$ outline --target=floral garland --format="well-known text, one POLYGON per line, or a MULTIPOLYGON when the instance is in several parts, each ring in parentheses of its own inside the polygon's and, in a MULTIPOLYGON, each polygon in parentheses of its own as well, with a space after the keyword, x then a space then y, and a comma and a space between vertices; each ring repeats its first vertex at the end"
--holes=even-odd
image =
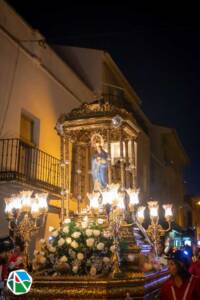
POLYGON ((34 250, 33 269, 35 271, 49 270, 49 273, 56 272, 56 274, 81 275, 90 275, 94 276, 98 274, 108 274, 112 268, 112 259, 115 248, 112 234, 109 228, 104 229, 102 219, 88 223, 87 216, 84 222, 78 223, 69 219, 66 219, 62 227, 57 229, 52 227, 48 228, 51 234, 47 243, 44 239, 40 240, 41 247, 41 251, 34 250))

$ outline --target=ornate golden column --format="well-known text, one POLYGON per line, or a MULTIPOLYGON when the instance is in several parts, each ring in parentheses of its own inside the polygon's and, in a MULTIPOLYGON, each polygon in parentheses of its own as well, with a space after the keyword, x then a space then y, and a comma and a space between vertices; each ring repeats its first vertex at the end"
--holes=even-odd
POLYGON ((129 159, 128 150, 128 146, 129 140, 125 140, 125 172, 126 188, 129 188, 130 186, 130 182, 129 167, 129 159))
POLYGON ((121 181, 121 187, 122 191, 123 191, 125 187, 125 183, 124 168, 124 153, 123 149, 124 151, 123 146, 123 128, 121 125, 120 130, 120 165, 121 181))
POLYGON ((108 148, 107 146, 108 152, 108 184, 109 186, 112 182, 112 177, 111 162, 111 150, 110 135, 110 129, 111 128, 107 129, 107 142, 108 148))
POLYGON ((78 213, 80 213, 80 202, 82 198, 81 187, 81 183, 82 175, 81 177, 82 172, 81 165, 81 146, 79 145, 77 145, 77 171, 76 169, 77 177, 77 201, 78 201, 77 205, 78 213))
POLYGON ((69 175, 70 170, 70 166, 69 149, 69 140, 67 137, 64 142, 65 142, 65 179, 66 195, 66 215, 68 218, 69 214, 69 203, 70 187, 70 173, 69 175))
POLYGON ((92 191, 93 187, 92 188, 91 172, 91 148, 90 144, 89 144, 86 151, 87 151, 87 179, 88 183, 87 184, 87 188, 86 190, 89 194, 92 191))
POLYGON ((60 145, 60 152, 61 158, 60 169, 61 187, 61 211, 60 220, 61 224, 63 223, 64 219, 64 211, 65 193, 65 159, 64 155, 65 151, 64 149, 65 145, 65 140, 63 135, 61 136, 60 145))
POLYGON ((135 145, 135 140, 136 139, 132 138, 131 143, 131 162, 132 178, 132 188, 136 188, 137 187, 136 176, 136 160, 135 145))

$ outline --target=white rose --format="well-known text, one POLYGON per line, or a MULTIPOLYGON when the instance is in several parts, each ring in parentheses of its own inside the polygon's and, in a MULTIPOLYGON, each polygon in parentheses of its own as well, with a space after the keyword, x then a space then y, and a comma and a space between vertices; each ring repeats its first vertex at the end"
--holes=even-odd
POLYGON ((58 246, 61 247, 65 242, 66 241, 62 238, 61 237, 58 241, 58 246))
POLYGON ((99 250, 103 250, 104 248, 104 243, 101 243, 101 242, 97 244, 97 249, 99 250))
POLYGON ((50 252, 55 253, 56 252, 56 248, 52 246, 50 246, 49 249, 50 252))
POLYGON ((36 256, 40 253, 39 252, 38 250, 34 250, 34 256, 36 256))
POLYGON ((116 248, 115 249, 115 245, 113 245, 110 247, 110 251, 113 253, 114 253, 116 248))
POLYGON ((104 231, 103 236, 106 238, 110 238, 111 237, 111 233, 108 231, 104 231))
POLYGON ((68 260, 69 259, 65 256, 61 256, 63 257, 60 257, 59 261, 62 262, 67 262, 68 260))
POLYGON ((49 232, 50 232, 54 231, 54 227, 50 226, 49 227, 49 232))
POLYGON ((73 266, 72 270, 75 274, 76 273, 78 272, 78 266, 76 264, 75 266, 73 266))
POLYGON ((100 234, 100 230, 93 230, 93 233, 95 237, 99 236, 100 234))
POLYGON ((71 257, 74 259, 76 258, 76 252, 71 249, 70 248, 68 252, 70 256, 71 257))
POLYGON ((70 218, 66 218, 64 221, 65 224, 67 224, 71 223, 71 219, 70 218))
POLYGON ((74 232, 71 236, 76 239, 77 238, 79 238, 81 234, 81 232, 74 232))
POLYGON ((71 244, 71 247, 75 249, 78 248, 79 244, 74 240, 71 244))
POLYGON ((81 261, 82 259, 83 261, 84 257, 83 253, 78 253, 77 255, 77 259, 81 261))
POLYGON ((87 222, 82 222, 81 225, 82 228, 85 229, 87 228, 88 224, 87 222))
POLYGON ((93 276, 97 275, 96 274, 96 269, 93 265, 90 270, 90 274, 93 276))
POLYGON ((47 243, 46 242, 45 239, 40 239, 40 243, 43 244, 47 243))
POLYGON ((52 232, 52 236, 55 237, 59 236, 58 235, 58 231, 56 230, 52 232))
POLYGON ((131 262, 133 262, 135 258, 135 255, 133 254, 128 254, 128 260, 131 262))
POLYGON ((103 219, 99 219, 97 220, 98 224, 102 225, 104 222, 104 220, 103 219))
POLYGON ((110 260, 108 257, 104 257, 103 260, 104 263, 107 264, 111 261, 110 260))
POLYGON ((37 266, 37 261, 38 260, 34 259, 33 258, 32 263, 33 270, 36 270, 37 266))
POLYGON ((67 237, 69 238, 66 238, 66 242, 67 244, 71 244, 72 240, 71 237, 67 237))
POLYGON ((86 217, 83 217, 83 221, 86 222, 88 222, 88 216, 84 216, 86 217))
POLYGON ((87 229, 86 231, 86 235, 89 237, 92 236, 93 230, 91 229, 87 229))
POLYGON ((94 239, 92 238, 90 238, 86 240, 86 243, 88 247, 92 247, 94 243, 94 239))
POLYGON ((69 227, 67 226, 66 225, 63 229, 64 234, 65 233, 69 233, 69 227))
POLYGON ((42 265, 43 264, 46 262, 46 258, 43 256, 42 255, 39 259, 39 261, 42 265))

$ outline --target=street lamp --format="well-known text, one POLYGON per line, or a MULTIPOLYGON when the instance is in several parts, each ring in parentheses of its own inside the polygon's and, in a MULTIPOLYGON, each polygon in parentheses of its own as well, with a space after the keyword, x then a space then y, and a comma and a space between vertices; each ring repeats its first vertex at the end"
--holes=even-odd
POLYGON ((29 257, 28 253, 31 236, 37 232, 40 226, 44 223, 45 217, 48 210, 47 199, 48 194, 46 193, 35 194, 32 198, 33 191, 21 191, 18 195, 13 195, 9 198, 4 199, 6 205, 5 210, 6 215, 9 222, 9 230, 13 233, 13 237, 20 236, 24 242, 25 250, 24 248, 25 260, 25 267, 27 268, 29 264, 29 257))

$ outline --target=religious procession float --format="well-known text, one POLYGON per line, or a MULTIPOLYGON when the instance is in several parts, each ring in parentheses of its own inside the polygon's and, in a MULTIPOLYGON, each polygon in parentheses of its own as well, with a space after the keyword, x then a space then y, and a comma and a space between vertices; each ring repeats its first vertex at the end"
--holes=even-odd
MULTIPOLYGON (((85 104, 60 117, 56 125, 56 129, 61 139, 61 207, 60 228, 49 227, 50 233, 49 240, 40 240, 40 249, 35 251, 32 263, 33 273, 33 287, 27 295, 23 295, 20 299, 133 299, 156 299, 161 285, 168 276, 166 268, 160 265, 157 258, 159 239, 166 231, 158 223, 158 204, 155 200, 148 202, 151 224, 146 230, 143 226, 145 206, 141 206, 139 202, 139 189, 137 185, 136 166, 136 158, 137 138, 140 132, 139 126, 131 113, 117 103, 101 99, 89 104, 85 104), (72 199, 77 201, 77 211, 70 213, 69 204, 72 199)), ((165 217, 170 226, 172 216, 171 205, 164 205, 165 217)))

